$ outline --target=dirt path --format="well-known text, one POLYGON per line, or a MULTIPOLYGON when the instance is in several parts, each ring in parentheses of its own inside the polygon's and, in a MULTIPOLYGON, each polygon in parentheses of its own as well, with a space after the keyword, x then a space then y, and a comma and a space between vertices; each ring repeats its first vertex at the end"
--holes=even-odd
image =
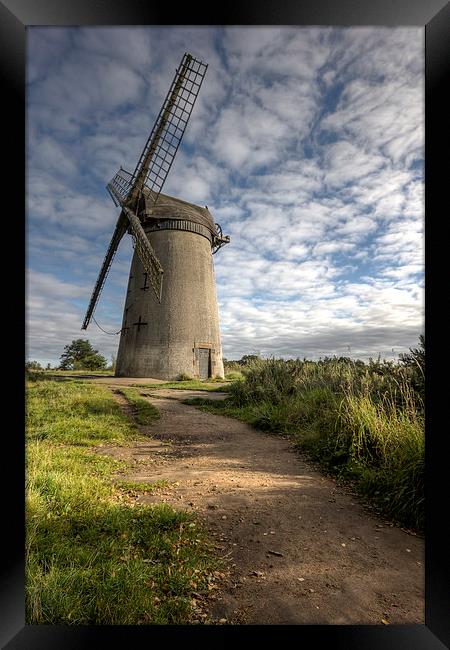
MULTIPOLYGON (((231 573, 226 585, 211 603, 209 613, 212 620, 226 619, 231 624, 339 624, 424 623, 424 541, 368 513, 353 495, 308 464, 288 441, 257 431, 236 420, 203 412, 180 401, 200 394, 194 391, 160 389, 148 398, 160 411, 161 419, 145 430, 152 437, 129 448, 103 447, 101 452, 130 459, 136 468, 126 476, 127 480, 152 482, 164 479, 176 485, 156 495, 139 497, 142 502, 164 501, 176 507, 197 512, 216 540, 221 555, 229 554, 231 573)), ((203 397, 221 399, 225 394, 201 393, 203 397)))

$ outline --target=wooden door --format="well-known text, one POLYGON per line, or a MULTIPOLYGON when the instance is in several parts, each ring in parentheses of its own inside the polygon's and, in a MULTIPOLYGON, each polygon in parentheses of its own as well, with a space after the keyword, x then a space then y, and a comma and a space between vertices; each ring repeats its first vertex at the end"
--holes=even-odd
POLYGON ((210 349, 202 348, 198 349, 199 373, 199 379, 207 379, 210 375, 210 349))

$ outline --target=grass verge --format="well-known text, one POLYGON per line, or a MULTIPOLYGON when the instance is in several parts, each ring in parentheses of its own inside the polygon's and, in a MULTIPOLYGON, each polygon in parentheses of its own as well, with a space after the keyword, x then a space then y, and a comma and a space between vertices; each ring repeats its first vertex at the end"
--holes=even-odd
POLYGON ((114 475, 127 469, 127 463, 101 454, 101 444, 128 445, 139 436, 137 429, 124 415, 110 392, 102 387, 80 382, 66 383, 39 380, 27 385, 26 513, 26 624, 122 624, 184 624, 199 616, 197 602, 214 588, 220 567, 204 531, 193 515, 176 511, 164 504, 150 506, 137 503, 129 493, 130 488, 142 492, 142 485, 121 485, 113 482, 114 475))
POLYGON ((149 425, 160 417, 158 409, 142 396, 139 389, 131 387, 116 389, 116 391, 124 395, 127 400, 132 406, 134 409, 134 416, 138 424, 145 426, 149 425))

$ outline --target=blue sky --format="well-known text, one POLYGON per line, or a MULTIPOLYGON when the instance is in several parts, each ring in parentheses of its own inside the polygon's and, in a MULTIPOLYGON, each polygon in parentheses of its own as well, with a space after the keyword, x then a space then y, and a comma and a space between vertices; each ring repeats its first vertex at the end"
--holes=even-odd
MULTIPOLYGON (((93 322, 86 331, 80 331, 85 311, 119 213, 104 187, 121 165, 132 172, 185 50, 209 64, 204 82, 163 192, 208 207, 232 242, 214 255, 224 356, 231 360, 256 351, 264 356, 317 358, 329 355, 394 358, 416 344, 424 328, 424 28, 332 27, 151 27, 27 28, 27 358, 56 365, 65 345, 76 338, 87 338, 108 358, 117 351, 118 337, 102 333, 93 322)), ((106 331, 119 331, 133 246, 128 235, 121 243, 94 315, 106 331)))

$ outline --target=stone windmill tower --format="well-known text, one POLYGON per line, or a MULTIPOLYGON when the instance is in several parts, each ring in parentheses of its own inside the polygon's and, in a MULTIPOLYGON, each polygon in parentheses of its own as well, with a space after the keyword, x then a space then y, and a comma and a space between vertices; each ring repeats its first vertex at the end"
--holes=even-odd
POLYGON ((82 329, 88 327, 114 256, 126 231, 133 236, 134 251, 126 296, 115 376, 146 377, 172 379, 183 373, 193 377, 224 376, 213 260, 212 255, 229 241, 207 209, 160 193, 183 135, 208 66, 186 53, 183 58, 133 174, 121 168, 107 186, 115 204, 121 211, 86 313, 82 329))

